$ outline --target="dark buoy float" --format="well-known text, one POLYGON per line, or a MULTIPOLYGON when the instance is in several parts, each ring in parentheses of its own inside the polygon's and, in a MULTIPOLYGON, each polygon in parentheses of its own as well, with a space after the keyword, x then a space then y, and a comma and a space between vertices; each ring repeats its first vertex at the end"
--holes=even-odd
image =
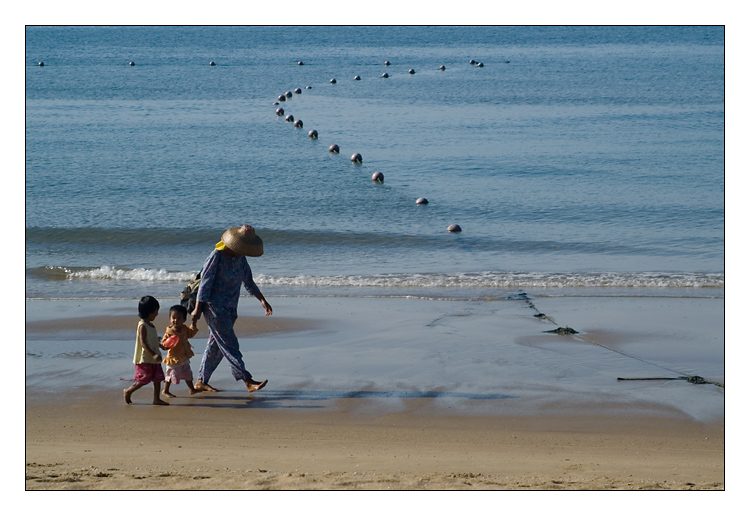
POLYGON ((306 86, 306 89, 312 89, 312 86, 308 86, 310 85, 306 86))
POLYGON ((451 224, 447 229, 448 232, 457 233, 462 231, 461 227, 457 224, 451 224))
POLYGON ((339 153, 340 150, 338 145, 334 144, 332 144, 329 148, 329 152, 335 153, 339 153))
POLYGON ((329 82, 332 84, 336 84, 336 82, 337 82, 335 78, 331 78, 329 82))
POLYGON ((361 80, 361 77, 358 75, 357 74, 354 78, 355 81, 357 81, 361 80))
POLYGON ((42 61, 41 60, 38 64, 39 67, 41 67, 45 66, 45 63, 42 61))
POLYGON ((360 153, 356 153, 351 156, 351 161, 354 163, 362 163, 362 157, 360 153))
POLYGON ((279 95, 278 100, 278 101, 283 102, 287 99, 286 98, 284 95, 279 95))
POLYGON ((294 127, 297 128, 303 128, 303 124, 302 120, 296 120, 294 123, 294 127))
POLYGON ((387 73, 383 73, 382 76, 384 78, 389 78, 389 74, 387 73))
POLYGON ((415 70, 413 69, 409 69, 408 73, 411 74, 415 74, 415 70))
POLYGON ((372 176, 372 181, 381 183, 384 182, 384 174, 383 176, 382 172, 376 171, 372 176))
POLYGON ((416 204, 419 205, 424 205, 428 204, 428 200, 425 198, 421 197, 416 200, 416 204))
POLYGON ((482 67, 484 66, 482 62, 478 62, 480 63, 477 63, 477 67, 482 67))
POLYGON ((294 122, 294 119, 293 115, 290 114, 286 116, 285 120, 288 122, 294 122))
POLYGON ((294 91, 295 94, 301 94, 302 92, 301 88, 296 88, 294 91))
POLYGON ((214 61, 210 61, 209 66, 214 66, 216 65, 214 61))
POLYGON ((297 65, 300 66, 304 65, 305 64, 301 61, 298 61, 297 65))
POLYGON ((134 61, 130 61, 129 64, 129 66, 135 66, 135 65, 134 61))
POLYGON ((475 65, 476 63, 477 62, 473 59, 472 59, 468 62, 472 65, 475 65))
POLYGON ((391 64, 390 61, 386 60, 384 64, 385 66, 389 66, 391 64))
POLYGON ((439 70, 444 71, 445 71, 446 67, 443 65, 442 64, 439 68, 439 70))
POLYGON ((308 134, 309 138, 313 139, 317 139, 318 137, 318 133, 317 131, 313 129, 314 130, 310 130, 308 134))
POLYGON ((294 94, 290 91, 287 91, 285 94, 285 95, 287 98, 291 98, 293 95, 294 94))
POLYGON ((276 109, 276 112, 277 116, 283 116, 284 114, 284 109, 279 107, 279 108, 276 109))

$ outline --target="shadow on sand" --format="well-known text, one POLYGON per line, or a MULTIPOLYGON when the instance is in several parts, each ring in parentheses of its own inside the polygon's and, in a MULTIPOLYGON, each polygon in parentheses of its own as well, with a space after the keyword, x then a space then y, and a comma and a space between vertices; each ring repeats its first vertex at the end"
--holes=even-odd
POLYGON ((421 399, 440 399, 493 400, 512 399, 516 396, 497 394, 483 394, 443 391, 407 391, 403 390, 385 391, 371 391, 363 390, 347 391, 325 390, 282 390, 264 389, 254 393, 245 393, 241 391, 222 391, 214 393, 207 392, 188 397, 178 395, 175 399, 186 399, 190 401, 182 406, 196 407, 201 406, 217 408, 232 408, 236 409, 251 408, 319 409, 329 407, 331 402, 338 400, 351 399, 377 399, 396 400, 421 399))

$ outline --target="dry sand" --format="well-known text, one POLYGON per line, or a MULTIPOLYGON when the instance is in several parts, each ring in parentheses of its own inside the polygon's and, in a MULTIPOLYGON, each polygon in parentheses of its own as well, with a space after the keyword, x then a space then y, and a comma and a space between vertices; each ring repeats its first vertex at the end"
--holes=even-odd
POLYGON ((360 490, 720 490, 724 488, 724 423, 704 424, 664 418, 611 419, 571 417, 465 417, 416 415, 411 411, 382 415, 363 415, 357 408, 364 400, 343 400, 334 412, 279 411, 275 409, 253 408, 252 396, 238 392, 224 392, 172 399, 169 407, 148 406, 147 399, 129 407, 107 394, 65 404, 28 401, 26 409, 26 489, 103 490, 229 489, 360 490))

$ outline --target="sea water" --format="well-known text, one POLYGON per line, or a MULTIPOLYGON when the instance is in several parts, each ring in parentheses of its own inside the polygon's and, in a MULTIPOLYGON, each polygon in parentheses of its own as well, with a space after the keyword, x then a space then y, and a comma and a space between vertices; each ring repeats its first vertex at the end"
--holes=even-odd
POLYGON ((724 29, 720 27, 102 27, 28 26, 26 32, 26 295, 28 299, 136 299, 146 294, 174 299, 199 269, 227 227, 249 223, 264 240, 265 254, 250 261, 258 285, 267 296, 411 296, 431 298, 499 299, 528 291, 550 296, 595 291, 600 295, 724 296, 724 29), (279 107, 305 124, 300 129, 275 113, 279 107), (370 180, 375 171, 385 174, 383 184, 370 180), (459 224, 463 232, 446 232, 450 224, 459 224), (349 160, 355 152, 363 156, 361 165, 349 160))

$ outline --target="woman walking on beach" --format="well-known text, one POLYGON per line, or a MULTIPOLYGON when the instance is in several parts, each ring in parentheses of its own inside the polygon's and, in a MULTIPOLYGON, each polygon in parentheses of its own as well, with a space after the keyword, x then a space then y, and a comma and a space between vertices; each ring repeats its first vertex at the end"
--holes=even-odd
POLYGON ((227 358, 233 375, 236 380, 243 380, 249 392, 260 390, 266 385, 267 380, 262 382, 255 381, 245 367, 238 341, 234 331, 234 324, 237 318, 237 308, 242 285, 261 302, 267 316, 272 315, 272 309, 255 283, 246 256, 257 257, 263 255, 263 243, 249 224, 241 227, 232 227, 225 231, 215 249, 208 257, 202 269, 200 286, 197 295, 196 305, 191 317, 194 325, 204 313, 209 331, 208 341, 195 385, 197 391, 218 391, 208 383, 212 374, 223 358, 227 358))
POLYGON ((132 386, 124 390, 124 397, 127 404, 131 404, 131 394, 149 383, 154 382, 153 395, 153 405, 169 405, 160 398, 160 387, 165 378, 161 364, 160 341, 153 322, 158 314, 160 305, 153 296, 145 296, 140 299, 138 309, 140 320, 138 324, 134 356, 135 372, 134 382, 132 386))

